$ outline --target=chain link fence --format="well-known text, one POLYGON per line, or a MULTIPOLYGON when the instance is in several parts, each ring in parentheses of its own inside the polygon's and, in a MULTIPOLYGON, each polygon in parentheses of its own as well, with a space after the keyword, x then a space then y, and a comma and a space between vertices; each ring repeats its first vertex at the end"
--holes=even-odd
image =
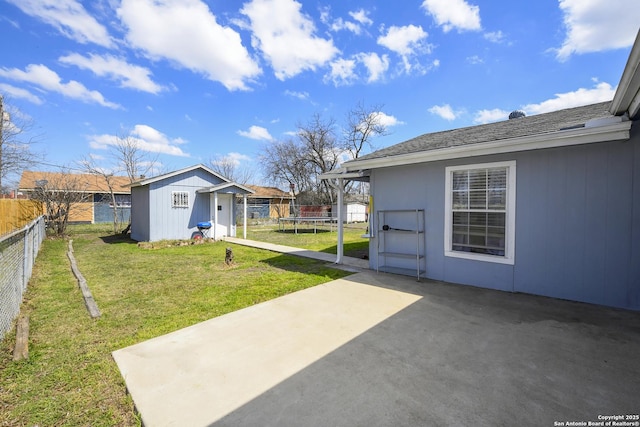
POLYGON ((41 216, 23 228, 1 237, 0 238, 0 341, 4 338, 5 333, 10 329, 13 321, 18 315, 24 292, 30 279, 34 263, 42 242, 46 234, 44 216, 41 216))

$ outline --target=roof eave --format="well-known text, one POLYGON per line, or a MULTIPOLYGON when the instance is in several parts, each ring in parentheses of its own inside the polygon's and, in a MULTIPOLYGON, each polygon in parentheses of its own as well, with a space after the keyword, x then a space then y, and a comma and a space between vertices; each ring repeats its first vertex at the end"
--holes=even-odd
POLYGON ((465 145, 378 158, 351 161, 341 166, 347 172, 436 161, 479 156, 541 149, 629 139, 630 135, 631 121, 621 118, 620 122, 604 126, 582 128, 501 140, 488 142, 465 145))
POLYGON ((253 194, 254 190, 240 184, 232 182, 229 182, 221 184, 196 190, 196 193, 206 193, 221 192, 232 187, 234 187, 242 191, 230 191, 227 193, 239 194, 237 193, 249 194, 253 194))
POLYGON ((610 107, 610 112, 615 115, 622 115, 626 113, 633 119, 637 119, 640 112, 640 30, 637 35, 625 67, 619 84, 610 107))
POLYGON ((129 184, 130 187, 139 187, 148 185, 152 183, 176 176, 178 175, 198 169, 201 169, 209 173, 226 182, 230 182, 227 178, 217 173, 210 168, 202 164, 195 165, 178 170, 154 177, 148 178, 129 184))

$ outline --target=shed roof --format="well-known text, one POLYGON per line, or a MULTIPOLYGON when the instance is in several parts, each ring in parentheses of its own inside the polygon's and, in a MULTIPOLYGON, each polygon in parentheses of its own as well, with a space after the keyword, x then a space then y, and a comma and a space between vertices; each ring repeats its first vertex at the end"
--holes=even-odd
MULTIPOLYGON (((47 181, 50 187, 60 186, 62 190, 65 183, 74 180, 74 188, 82 189, 83 192, 90 193, 109 193, 109 189, 104 179, 101 175, 91 174, 71 174, 59 172, 29 171, 23 171, 19 185, 19 191, 30 191, 36 189, 38 181, 47 181)), ((125 176, 112 176, 112 182, 114 185, 114 192, 120 194, 130 194, 129 182, 129 178, 125 176)))
POLYGON ((131 183, 131 187, 136 187, 149 185, 149 184, 169 178, 188 172, 198 169, 203 170, 215 176, 221 180, 225 182, 231 182, 229 179, 217 173, 210 168, 202 164, 197 164, 192 166, 181 169, 164 174, 153 177, 142 179, 138 181, 131 183))
POLYGON ((215 192, 231 194, 252 194, 253 190, 243 185, 232 182, 227 182, 219 184, 212 186, 203 188, 196 191, 198 193, 213 193, 215 192))

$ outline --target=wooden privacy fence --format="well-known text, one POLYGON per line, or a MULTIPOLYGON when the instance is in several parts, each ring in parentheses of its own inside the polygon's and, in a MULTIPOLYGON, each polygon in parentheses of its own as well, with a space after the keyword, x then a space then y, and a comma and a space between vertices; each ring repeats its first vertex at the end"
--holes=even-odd
POLYGON ((40 202, 34 200, 12 199, 0 199, 0 236, 4 235, 13 231, 20 229, 44 213, 43 204, 40 202))

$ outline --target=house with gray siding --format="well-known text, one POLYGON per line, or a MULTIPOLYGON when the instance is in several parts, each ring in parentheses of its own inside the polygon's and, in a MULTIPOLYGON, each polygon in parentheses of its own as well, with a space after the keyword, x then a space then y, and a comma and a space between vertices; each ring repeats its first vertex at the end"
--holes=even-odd
MULTIPOLYGON (((251 189, 231 181, 203 165, 196 165, 159 176, 141 180, 131 184, 131 238, 137 241, 155 241, 167 239, 188 239, 201 236, 217 239, 228 236, 236 237, 236 209, 240 209, 235 202, 237 195, 243 196, 244 202, 243 218, 246 218, 246 195, 253 193, 251 189), (198 228, 203 223, 209 223, 210 228, 198 228)), ((243 234, 246 238, 246 227, 243 234)))
MULTIPOLYGON (((521 116, 494 123, 422 135, 358 158, 323 176, 341 184, 346 180, 370 181, 371 203, 369 259, 371 268, 380 271, 399 272, 436 280, 513 292, 520 292, 640 311, 640 46, 637 39, 614 98, 610 101, 526 117, 521 116), (407 190, 406 182, 414 183, 407 190)), ((342 240, 339 232, 338 263, 342 255, 342 240)))

